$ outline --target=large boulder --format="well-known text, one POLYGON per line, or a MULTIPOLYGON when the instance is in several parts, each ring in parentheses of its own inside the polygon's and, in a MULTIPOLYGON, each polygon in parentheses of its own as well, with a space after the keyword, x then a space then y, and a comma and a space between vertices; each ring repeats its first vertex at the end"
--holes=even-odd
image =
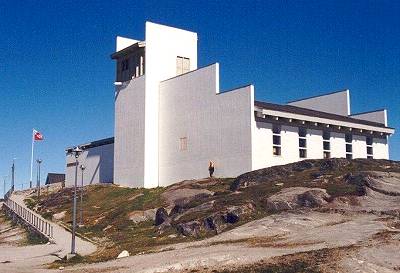
POLYGON ((266 199, 266 206, 268 210, 276 212, 295 209, 303 207, 317 207, 326 204, 330 197, 329 194, 327 194, 325 189, 316 188, 294 187, 290 187, 282 190, 278 193, 266 199))
POLYGON ((191 222, 181 223, 177 225, 177 232, 185 236, 197 237, 199 235, 201 227, 201 223, 198 221, 189 221, 191 222))
POLYGON ((249 202, 239 206, 231 206, 223 210, 208 216, 203 221, 203 225, 205 229, 209 231, 213 231, 219 233, 228 227, 228 225, 236 223, 245 217, 255 211, 255 205, 251 202, 249 202))
POLYGON ((155 217, 155 225, 158 226, 165 222, 168 218, 168 214, 164 207, 160 207, 162 208, 157 209, 155 217))

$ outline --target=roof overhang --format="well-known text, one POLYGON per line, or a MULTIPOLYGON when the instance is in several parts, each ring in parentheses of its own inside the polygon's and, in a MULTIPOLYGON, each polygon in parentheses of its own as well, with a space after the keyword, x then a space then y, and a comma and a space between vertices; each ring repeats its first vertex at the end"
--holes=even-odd
POLYGON ((142 48, 145 47, 145 41, 141 41, 125 48, 112 54, 111 57, 113 59, 117 59, 121 57, 131 53, 137 51, 138 48, 142 48))
POLYGON ((258 117, 260 118, 259 121, 268 117, 278 118, 283 118, 289 120, 290 122, 296 120, 302 121, 310 123, 325 125, 325 127, 334 126, 341 128, 346 128, 350 131, 354 129, 359 130, 362 132, 364 131, 372 133, 374 132, 381 133, 388 135, 394 134, 395 129, 388 127, 382 127, 363 124, 358 123, 354 122, 342 121, 337 120, 318 117, 287 112, 267 109, 264 109, 256 106, 255 110, 260 113, 258 117))

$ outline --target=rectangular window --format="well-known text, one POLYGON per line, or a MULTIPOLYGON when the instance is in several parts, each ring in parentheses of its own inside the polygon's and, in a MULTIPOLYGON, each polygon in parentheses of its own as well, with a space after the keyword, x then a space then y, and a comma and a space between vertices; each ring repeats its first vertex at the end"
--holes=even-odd
POLYGON ((122 71, 128 70, 129 68, 129 59, 126 59, 122 61, 122 71))
POLYGON ((304 138, 299 138, 299 147, 302 148, 306 148, 307 147, 306 143, 306 139, 304 138))
POLYGON ((299 157, 302 158, 306 158, 307 156, 307 137, 306 139, 307 133, 307 129, 305 128, 300 127, 298 128, 299 142, 299 157))
POLYGON ((373 156, 369 155, 367 155, 367 159, 373 159, 373 156))
POLYGON ((187 137, 184 137, 180 138, 180 151, 186 151, 187 149, 187 137))
POLYGON ((366 138, 367 152, 367 158, 373 158, 373 139, 372 137, 368 137, 366 138))
POLYGON ((326 159, 330 158, 331 157, 330 148, 330 139, 331 135, 329 131, 323 131, 323 136, 322 134, 323 140, 323 158, 326 159))
POLYGON ((306 158, 307 156, 307 150, 305 149, 299 149, 299 157, 302 158, 306 158))
POLYGON ((281 147, 277 146, 273 146, 273 155, 280 156, 281 154, 281 147))
POLYGON ((350 144, 346 144, 346 153, 352 153, 352 145, 350 144))
POLYGON ((329 151, 330 149, 330 141, 323 141, 323 150, 329 151))
POLYGON ((345 134, 345 139, 346 145, 345 150, 346 148, 346 157, 347 159, 351 159, 353 158, 352 153, 352 141, 353 139, 352 134, 345 134))
POLYGON ((281 145, 281 136, 279 135, 273 135, 273 144, 276 145, 281 145))
POLYGON ((278 156, 282 155, 281 154, 281 127, 278 125, 273 124, 272 132, 273 140, 273 155, 278 156))
POLYGON ((186 73, 190 71, 190 60, 189 58, 177 56, 176 61, 176 74, 179 75, 186 73))

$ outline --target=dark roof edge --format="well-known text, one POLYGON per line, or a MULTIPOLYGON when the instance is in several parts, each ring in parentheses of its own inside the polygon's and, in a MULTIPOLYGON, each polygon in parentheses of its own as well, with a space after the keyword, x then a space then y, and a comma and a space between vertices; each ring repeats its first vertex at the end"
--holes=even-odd
POLYGON ((111 138, 106 138, 94 141, 87 143, 82 144, 74 146, 75 147, 68 147, 64 150, 67 152, 71 152, 72 149, 77 146, 84 150, 87 149, 102 146, 112 144, 114 143, 114 137, 109 137, 111 138))
POLYGON ((143 41, 139 41, 131 45, 116 52, 115 52, 110 55, 111 59, 117 59, 119 57, 128 53, 133 49, 136 48, 140 48, 140 43, 144 42, 143 41))
POLYGON ((384 111, 388 109, 383 108, 381 109, 374 110, 362 112, 349 115, 350 116, 360 115, 365 114, 377 112, 384 111))
POLYGON ((287 102, 287 104, 291 103, 305 100, 309 99, 318 98, 316 97, 321 97, 334 94, 343 92, 347 91, 346 92, 350 90, 348 89, 344 89, 342 90, 329 92, 324 94, 311 96, 310 97, 306 97, 301 99, 292 100, 287 102))
POLYGON ((303 115, 313 115, 316 117, 331 119, 339 121, 349 122, 381 128, 392 129, 394 130, 394 128, 388 127, 381 123, 374 122, 353 118, 351 117, 338 115, 320 111, 318 111, 291 105, 283 105, 258 101, 254 101, 254 105, 262 108, 279 111, 303 115))

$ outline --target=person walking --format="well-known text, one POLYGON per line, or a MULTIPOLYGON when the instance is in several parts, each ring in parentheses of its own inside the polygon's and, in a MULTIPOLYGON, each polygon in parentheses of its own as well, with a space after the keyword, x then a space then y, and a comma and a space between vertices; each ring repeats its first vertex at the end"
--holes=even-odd
POLYGON ((214 170, 215 170, 214 164, 211 160, 209 163, 209 169, 208 167, 209 172, 209 176, 212 177, 213 177, 214 170))

